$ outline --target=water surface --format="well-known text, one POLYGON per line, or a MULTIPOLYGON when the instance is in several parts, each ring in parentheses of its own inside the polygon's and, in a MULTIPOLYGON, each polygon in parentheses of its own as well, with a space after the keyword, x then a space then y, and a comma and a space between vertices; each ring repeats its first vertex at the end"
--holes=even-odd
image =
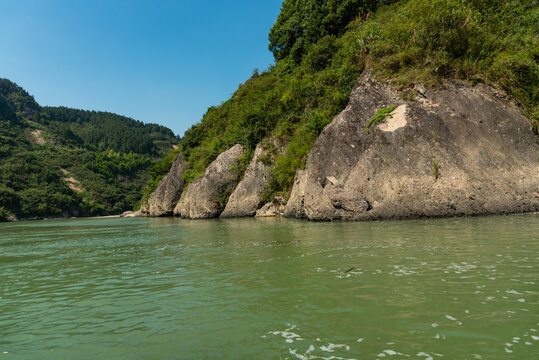
POLYGON ((536 359, 539 352, 539 241, 539 215, 497 217, 350 223, 318 223, 280 219, 253 219, 192 221, 176 219, 83 219, 0 224, 0 359, 391 359, 536 359))

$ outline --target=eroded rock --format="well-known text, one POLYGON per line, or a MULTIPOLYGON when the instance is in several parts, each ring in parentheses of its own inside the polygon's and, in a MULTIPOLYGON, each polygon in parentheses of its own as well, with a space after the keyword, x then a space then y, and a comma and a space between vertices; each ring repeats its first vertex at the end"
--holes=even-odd
POLYGON ((262 207, 256 211, 256 217, 273 217, 282 215, 284 208, 284 206, 277 203, 271 202, 269 202, 262 207))
POLYGON ((269 177, 269 166, 259 159, 266 155, 261 143, 256 148, 252 159, 248 166, 242 179, 230 197, 226 206, 225 210, 221 213, 220 217, 224 218, 241 217, 253 217, 262 204, 262 193, 269 177))
POLYGON ((422 89, 419 101, 405 101, 387 84, 377 81, 367 72, 360 78, 353 91, 348 105, 322 132, 309 153, 305 170, 297 173, 291 196, 284 212, 284 216, 320 220, 355 220, 511 213, 539 211, 539 200, 531 194, 538 191, 539 177, 538 144, 529 120, 524 117, 516 105, 498 97, 492 89, 485 85, 470 86, 459 82, 450 82, 438 89, 422 89), (367 124, 377 111, 390 106, 398 106, 392 120, 370 128, 368 135, 365 130, 367 124))
POLYGON ((174 215, 184 218, 195 219, 213 218, 218 217, 225 207, 228 198, 235 188, 239 181, 236 167, 239 163, 240 158, 245 151, 242 145, 238 144, 219 155, 208 167, 204 173, 188 185, 187 189, 182 195, 177 205, 174 210, 174 215))
POLYGON ((141 207, 141 211, 144 216, 159 217, 172 215, 175 207, 180 199, 184 185, 182 177, 187 168, 187 164, 180 152, 174 162, 169 172, 161 181, 148 200, 148 202, 141 207))
POLYGON ((294 183, 290 197, 283 211, 283 216, 287 217, 296 218, 305 218, 304 204, 305 190, 305 182, 306 178, 303 170, 297 170, 296 173, 294 183))
POLYGON ((121 218, 132 218, 139 217, 143 216, 141 211, 140 210, 138 211, 126 211, 121 214, 120 215, 121 218))

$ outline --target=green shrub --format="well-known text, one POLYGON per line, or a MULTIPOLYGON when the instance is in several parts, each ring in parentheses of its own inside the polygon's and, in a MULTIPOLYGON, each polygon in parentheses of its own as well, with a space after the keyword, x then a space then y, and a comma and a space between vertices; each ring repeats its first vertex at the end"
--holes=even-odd
POLYGON ((395 110, 396 106, 390 106, 390 107, 379 109, 372 119, 366 124, 365 133, 368 134, 371 126, 374 125, 381 123, 388 117, 392 117, 391 113, 395 110))

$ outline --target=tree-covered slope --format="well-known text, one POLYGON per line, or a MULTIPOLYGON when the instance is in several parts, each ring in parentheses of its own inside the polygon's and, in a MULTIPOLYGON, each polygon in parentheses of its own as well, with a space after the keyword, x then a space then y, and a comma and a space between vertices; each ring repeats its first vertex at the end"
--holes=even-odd
POLYGON ((0 219, 10 216, 25 218, 67 215, 94 215, 118 213, 135 207, 141 196, 141 189, 158 159, 169 151, 178 140, 169 129, 155 124, 147 124, 115 114, 62 108, 40 107, 26 91, 7 79, 0 79, 0 219))
POLYGON ((244 144, 249 150, 246 161, 257 143, 264 142, 275 158, 265 196, 268 201, 276 194, 289 195, 297 168, 304 167, 308 152, 321 131, 346 105, 351 91, 360 74, 366 69, 400 87, 402 98, 409 99, 409 90, 418 84, 436 86, 449 79, 459 79, 472 83, 483 82, 498 88, 512 99, 520 103, 526 116, 537 126, 538 113, 539 53, 539 8, 537 0, 400 0, 330 0, 284 0, 280 14, 269 35, 269 49, 274 53, 276 64, 263 72, 255 71, 253 77, 240 87, 230 99, 219 106, 209 108, 202 120, 187 131, 180 145, 189 166, 183 177, 187 184, 195 178, 221 153, 237 143, 244 144))

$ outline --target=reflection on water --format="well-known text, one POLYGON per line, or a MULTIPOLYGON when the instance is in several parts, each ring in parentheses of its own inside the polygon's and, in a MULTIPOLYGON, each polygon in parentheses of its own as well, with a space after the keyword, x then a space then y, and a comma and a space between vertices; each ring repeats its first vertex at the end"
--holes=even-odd
POLYGON ((0 224, 0 359, 106 358, 340 359, 536 359, 539 337, 538 276, 539 218, 536 214, 519 216, 360 223, 318 223, 280 219, 250 219, 194 221, 175 219, 86 219, 0 224))

